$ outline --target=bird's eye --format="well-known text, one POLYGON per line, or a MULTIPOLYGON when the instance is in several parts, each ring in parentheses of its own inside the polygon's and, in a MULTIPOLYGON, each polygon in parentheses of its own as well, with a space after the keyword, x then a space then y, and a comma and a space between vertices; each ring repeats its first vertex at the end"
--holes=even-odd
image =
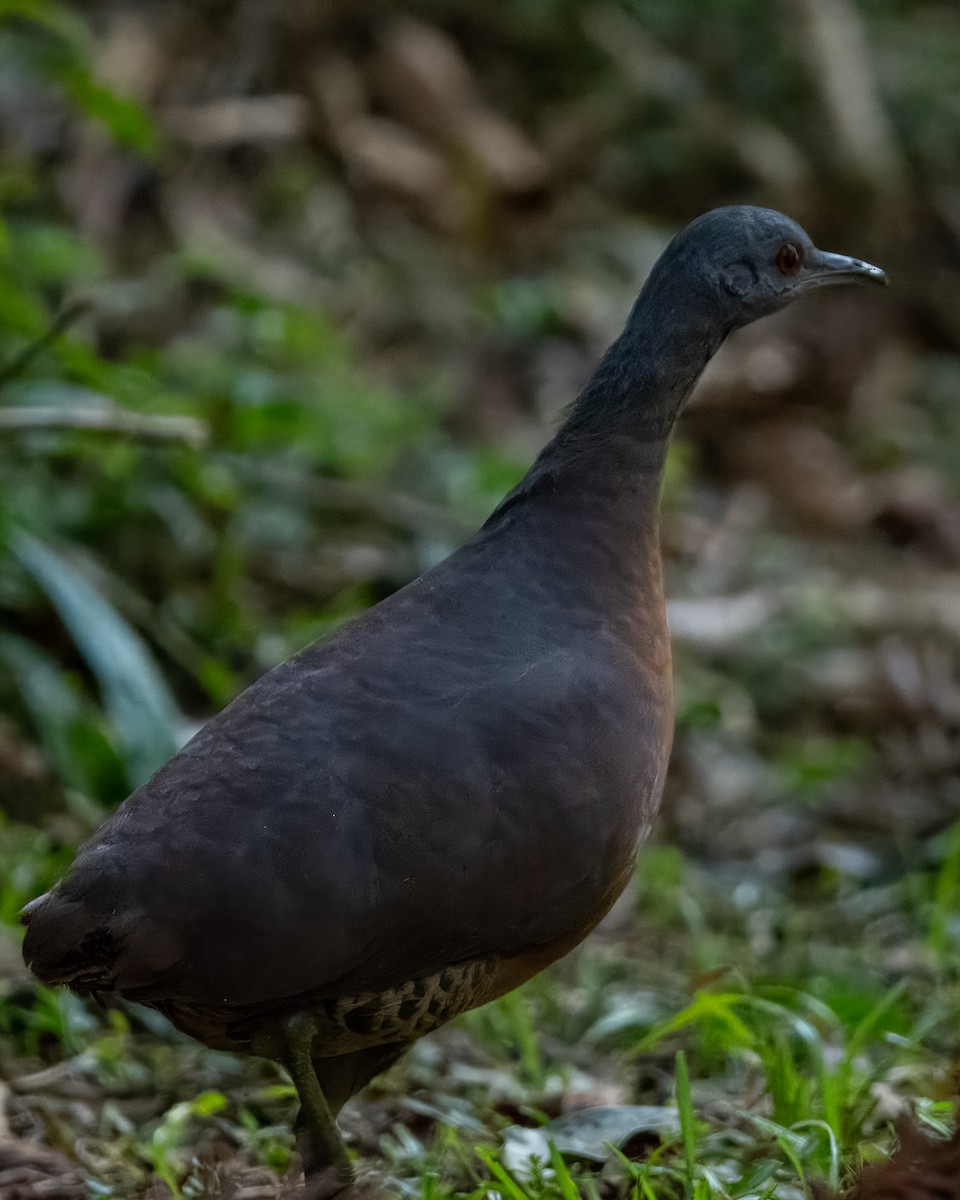
POLYGON ((801 255, 797 246, 791 243, 785 243, 778 249, 775 259, 776 267, 782 275, 789 276, 795 274, 801 264, 801 255))

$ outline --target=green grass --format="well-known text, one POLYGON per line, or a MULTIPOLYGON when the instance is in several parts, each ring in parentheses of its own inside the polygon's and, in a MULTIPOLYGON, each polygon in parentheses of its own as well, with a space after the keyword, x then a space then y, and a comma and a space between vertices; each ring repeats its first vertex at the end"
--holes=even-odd
MULTIPOLYGON (((713 876, 658 845, 641 858, 636 912, 627 929, 598 935, 552 971, 430 1040, 370 1089, 345 1124, 362 1154, 392 1175, 405 1195, 451 1200, 455 1197, 549 1200, 617 1196, 649 1200, 715 1200, 802 1196, 812 1179, 838 1187, 858 1163, 881 1156, 892 1145, 891 1118, 903 1107, 937 1130, 949 1127, 952 1114, 952 1064, 960 1047, 960 959, 948 916, 954 889, 944 887, 956 839, 952 837, 940 872, 868 885, 848 879, 831 900, 796 901, 781 884, 757 882, 752 904, 732 906, 721 874, 713 876), (560 1107, 612 1102, 660 1113, 660 1128, 604 1146, 604 1128, 583 1127, 591 1155, 570 1149, 572 1115, 557 1123, 560 1107), (690 937, 681 897, 700 908, 699 942, 690 937), (762 919, 792 931, 772 943, 756 936, 762 919), (383 1128, 374 1138, 364 1126, 363 1110, 376 1111, 383 1128)), ((99 1014, 67 995, 25 984, 0 996, 0 1054, 11 1076, 37 1069, 38 1061, 69 1063, 90 1088, 87 1138, 103 1148, 86 1163, 94 1194, 122 1197, 140 1194, 151 1178, 162 1179, 174 1198, 202 1195, 210 1169, 203 1156, 213 1140, 229 1145, 233 1160, 283 1173, 291 1163, 293 1091, 271 1066, 204 1051, 140 1012, 99 1014)), ((50 1141, 68 1149, 76 1133, 52 1115, 62 1103, 44 1087, 28 1088, 19 1102, 43 1121, 50 1141)), ((54 869, 51 851, 38 839, 15 850, 34 878, 54 869)))
MULTIPOLYGON (((4 146, 0 158, 0 406, 21 412, 110 408, 149 422, 179 420, 206 438, 156 439, 41 427, 0 439, 0 770, 0 887, 0 1090, 14 1135, 45 1140, 77 1163, 94 1197, 142 1197, 156 1180, 183 1200, 208 1192, 215 1161, 281 1176, 292 1164, 294 1090, 273 1066, 205 1051, 144 1010, 104 1012, 31 982, 19 962, 17 911, 56 879, 99 818, 167 755, 187 721, 218 710, 255 676, 435 562, 515 484, 532 447, 514 447, 504 400, 514 389, 525 429, 539 346, 593 351, 597 321, 576 316, 591 294, 629 299, 638 262, 632 244, 686 218, 690 204, 746 195, 747 177, 714 159, 687 120, 701 105, 649 103, 585 37, 586 24, 567 0, 493 6, 467 40, 480 72, 493 27, 498 96, 512 74, 551 77, 549 105, 533 90, 519 108, 532 132, 556 100, 583 92, 589 129, 604 110, 601 150, 536 237, 521 218, 530 260, 470 254, 454 233, 411 226, 396 247, 320 145, 229 178, 250 202, 255 260, 286 262, 316 248, 316 200, 337 196, 349 218, 349 264, 303 263, 324 297, 265 294, 229 254, 178 235, 167 213, 150 259, 138 267, 140 234, 124 227, 104 245, 75 228, 62 161, 4 146), (483 444, 456 431, 482 408, 464 370, 494 365, 493 430, 483 444), (548 226, 582 188, 588 230, 548 226), (315 202, 298 211, 297 176, 315 202), (31 776, 31 754, 49 776, 31 776)), ((954 810, 952 772, 909 752, 932 718, 893 706, 883 727, 837 706, 815 686, 833 654, 867 668, 890 651, 890 634, 847 629, 835 595, 851 580, 883 578, 878 530, 822 544, 784 529, 791 516, 777 511, 746 538, 720 590, 797 590, 796 602, 732 648, 676 647, 678 731, 673 797, 702 803, 667 813, 638 867, 631 911, 546 975, 421 1044, 344 1118, 355 1153, 387 1170, 404 1196, 437 1200, 694 1200, 801 1196, 814 1178, 839 1187, 860 1162, 888 1152, 894 1114, 907 1107, 935 1130, 951 1124, 960 1051, 960 824, 931 836, 849 828, 829 806, 892 779, 909 799, 938 799, 941 825, 954 810), (821 849, 837 836, 872 858, 859 874, 830 857, 763 862, 750 823, 799 814, 821 849), (714 844, 732 804, 749 835, 723 853, 714 844), (715 784, 724 771, 736 775, 733 800, 715 784), (689 772, 696 757, 708 763, 706 786, 689 772), (602 1120, 574 1115, 590 1105, 611 1110, 602 1120)), ((731 129, 820 129, 824 115, 770 5, 713 0, 701 6, 622 3, 697 92, 730 105, 731 129)), ((166 181, 155 202, 192 185, 153 114, 99 84, 94 33, 55 0, 0 0, 0 73, 25 107, 63 97, 68 146, 87 144, 89 126, 121 147, 115 166, 137 162, 166 181)), ((950 193, 960 115, 943 80, 960 60, 956 21, 864 3, 885 98, 906 154, 933 195, 950 193)), ((917 356, 894 436, 862 412, 835 436, 853 463, 938 471, 947 495, 960 479, 959 358, 904 308, 900 330, 917 356)), ((673 595, 707 596, 714 585, 691 565, 699 535, 726 542, 724 509, 746 481, 702 471, 698 443, 677 441, 669 457, 663 504, 673 595)), ((906 630, 892 639, 922 667, 939 653, 932 694, 956 674, 952 641, 906 630)), ((798 146, 825 197, 838 185, 828 138, 798 146)), ((907 560, 883 543, 887 575, 922 574, 922 545, 907 560)), ((463 37, 461 0, 442 0, 433 16, 463 37)), ((838 192, 835 230, 865 227, 838 192)), ((300 89, 300 62, 277 88, 300 89)), ((911 290, 926 296, 921 255, 911 290)))

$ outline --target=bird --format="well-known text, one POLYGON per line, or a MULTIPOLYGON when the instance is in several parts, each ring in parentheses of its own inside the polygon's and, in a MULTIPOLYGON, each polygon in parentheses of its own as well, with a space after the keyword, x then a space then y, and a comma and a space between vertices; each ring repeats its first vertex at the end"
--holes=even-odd
POLYGON ((23 909, 25 961, 43 983, 149 1005, 210 1047, 271 1058, 286 1067, 300 1098, 295 1134, 307 1187, 316 1198, 338 1195, 351 1187, 354 1169, 335 1120, 343 1104, 426 1033, 518 986, 572 949, 596 926, 626 886, 660 805, 673 735, 672 668, 658 530, 659 493, 669 441, 679 411, 708 361, 730 333, 815 288, 851 281, 886 282, 884 271, 859 259, 818 250, 798 223, 774 210, 739 204, 707 211, 675 235, 649 273, 624 325, 544 450, 471 539, 420 577, 255 681, 124 802, 81 849, 63 879, 23 909))

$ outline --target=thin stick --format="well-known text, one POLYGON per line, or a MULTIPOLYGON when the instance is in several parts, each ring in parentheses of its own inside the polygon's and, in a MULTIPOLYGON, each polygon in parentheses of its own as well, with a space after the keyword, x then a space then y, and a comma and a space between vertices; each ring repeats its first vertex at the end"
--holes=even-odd
POLYGON ((63 332, 90 308, 90 302, 86 300, 77 300, 61 310, 45 333, 27 346, 7 364, 0 368, 0 388, 23 373, 32 361, 63 332))
POLYGON ((52 407, 25 407, 0 407, 0 430, 22 433, 44 430, 75 430, 124 436, 153 441, 181 441, 193 447, 201 447, 209 438, 209 427, 201 420, 188 416, 147 414, 115 407, 90 409, 67 409, 52 407))

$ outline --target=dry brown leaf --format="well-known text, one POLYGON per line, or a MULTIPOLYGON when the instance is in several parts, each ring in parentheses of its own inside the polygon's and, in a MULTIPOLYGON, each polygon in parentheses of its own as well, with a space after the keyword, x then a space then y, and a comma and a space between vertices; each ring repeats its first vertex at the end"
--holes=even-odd
POLYGON ((353 62, 345 55, 331 53, 319 60, 310 73, 311 90, 318 106, 327 134, 338 148, 342 148, 346 137, 346 132, 355 121, 365 116, 369 107, 369 101, 361 74, 353 62))
POLYGON ((88 1194, 86 1184, 77 1166, 57 1151, 38 1143, 17 1139, 1 1138, 0 1143, 0 1195, 6 1200, 81 1200, 88 1194))
POLYGON ((839 444, 827 434, 813 425, 789 418, 772 418, 741 429, 730 447, 731 456, 745 475, 759 483, 803 520, 821 529, 836 531, 851 531, 862 527, 872 518, 873 510, 864 481, 856 472, 839 444))
POLYGON ((863 1166, 852 1184, 839 1194, 821 1184, 813 1185, 814 1200, 960 1200, 960 1128, 946 1141, 923 1130, 912 1120, 905 1118, 896 1124, 899 1146, 891 1158, 883 1162, 863 1166))
POLYGON ((434 202, 446 192, 449 184, 448 171, 443 159, 405 126, 384 118, 364 117, 353 120, 342 132, 341 150, 355 180, 362 185, 374 186, 425 202, 434 202))
POLYGON ((541 186, 546 177, 546 159, 522 132, 488 104, 456 42, 436 28, 410 19, 394 22, 385 38, 374 68, 375 84, 393 110, 413 127, 455 149, 463 151, 494 186, 507 193, 522 193, 541 186))

